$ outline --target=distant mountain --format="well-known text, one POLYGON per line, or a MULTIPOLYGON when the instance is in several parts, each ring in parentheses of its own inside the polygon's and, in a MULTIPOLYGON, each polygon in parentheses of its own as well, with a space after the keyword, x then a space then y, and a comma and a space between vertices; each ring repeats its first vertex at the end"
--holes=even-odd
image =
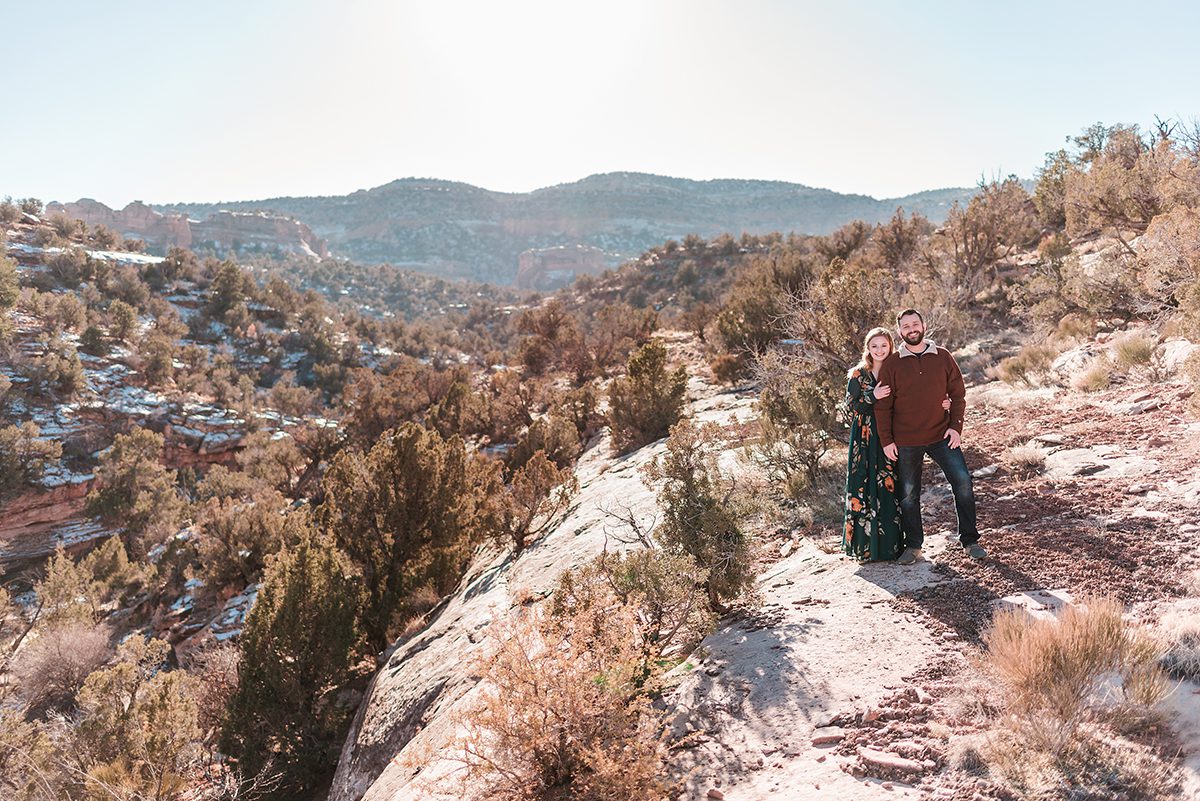
POLYGON ((698 181, 640 173, 622 172, 594 175, 579 181, 523 193, 501 193, 451 181, 407 178, 345 196, 321 197, 291 197, 204 204, 184 203, 154 206, 161 211, 182 212, 195 219, 219 211, 262 211, 298 219, 328 242, 333 255, 364 263, 390 263, 452 277, 465 277, 505 284, 515 280, 519 255, 529 249, 581 244, 601 248, 614 265, 661 242, 693 233, 709 238, 723 233, 828 233, 856 218, 878 223, 887 219, 900 207, 942 222, 954 201, 965 201, 976 191, 971 188, 947 188, 884 200, 775 181, 725 179, 698 181))

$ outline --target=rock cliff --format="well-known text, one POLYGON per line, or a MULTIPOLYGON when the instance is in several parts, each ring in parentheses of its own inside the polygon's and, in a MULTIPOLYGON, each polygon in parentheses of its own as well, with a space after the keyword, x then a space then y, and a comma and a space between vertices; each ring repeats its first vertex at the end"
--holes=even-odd
POLYGON ((287 254, 324 259, 330 255, 325 241, 315 235, 307 225, 296 220, 262 213, 215 211, 201 220, 189 219, 185 214, 160 212, 138 201, 128 204, 124 209, 114 210, 97 201, 85 198, 71 203, 49 203, 46 208, 47 215, 61 214, 82 220, 89 225, 103 225, 124 236, 143 239, 151 248, 161 252, 172 246, 209 249, 222 255, 287 254))

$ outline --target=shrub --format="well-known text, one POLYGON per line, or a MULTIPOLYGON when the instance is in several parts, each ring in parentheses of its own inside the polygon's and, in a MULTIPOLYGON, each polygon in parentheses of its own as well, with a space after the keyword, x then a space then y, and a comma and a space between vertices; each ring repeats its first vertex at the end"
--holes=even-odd
POLYGON ((77 248, 69 248, 55 254, 49 258, 47 265, 47 273, 52 277, 58 285, 68 289, 77 289, 81 281, 90 279, 92 271, 92 261, 85 251, 77 248))
POLYGON ((758 416, 759 436, 749 449, 756 461, 765 468, 769 478, 791 487, 793 493, 817 486, 820 473, 820 464, 832 441, 831 432, 836 424, 835 393, 808 361, 787 356, 777 351, 771 351, 757 359, 755 371, 759 384, 758 416))
POLYGON ((109 450, 102 455, 97 469, 98 487, 88 495, 86 506, 87 513, 98 517, 107 524, 121 528, 123 539, 130 553, 139 559, 152 547, 174 532, 184 510, 184 505, 175 488, 173 474, 160 463, 163 446, 163 436, 147 429, 135 428, 130 433, 117 436, 109 450))
POLYGON ((722 477, 717 467, 716 456, 719 449, 719 428, 712 424, 700 426, 684 419, 672 427, 665 456, 657 457, 644 468, 644 481, 649 486, 658 485, 657 499, 664 518, 655 531, 655 539, 669 552, 688 555, 706 573, 705 586, 710 607, 719 614, 728 610, 723 601, 737 598, 752 585, 753 571, 750 563, 749 542, 739 523, 740 510, 732 498, 732 484, 722 477))
POLYGON ((515 553, 520 553, 528 542, 546 532, 566 509, 579 490, 579 485, 569 468, 558 468, 540 449, 514 472, 499 499, 499 533, 511 542, 515 553))
POLYGON ((603 553, 592 562, 580 568, 564 572, 551 598, 551 615, 561 618, 589 607, 603 607, 614 598, 623 606, 636 610, 637 636, 642 646, 639 686, 652 686, 655 678, 694 650, 695 646, 712 630, 715 619, 706 602, 706 572, 687 554, 648 547, 622 554, 603 553))
POLYGON ((796 249, 775 250, 768 256, 754 256, 739 271, 725 303, 716 316, 716 327, 726 351, 731 354, 746 359, 765 351, 775 342, 787 335, 787 310, 789 293, 797 293, 811 282, 813 275, 813 265, 796 249))
POLYGON ((656 340, 645 345, 630 357, 626 377, 614 379, 609 388, 609 419, 617 452, 623 454, 661 438, 680 417, 685 400, 687 381, 686 369, 681 366, 672 371, 666 369, 667 351, 665 345, 656 340))
POLYGON ((367 454, 345 450, 336 456, 323 480, 324 500, 317 513, 322 526, 360 570, 367 595, 363 623, 370 646, 380 650, 387 645, 395 625, 401 624, 403 599, 415 589, 428 585, 443 595, 455 587, 465 569, 472 547, 484 538, 490 521, 486 499, 496 491, 498 465, 479 462, 468 453, 459 437, 445 438, 416 424, 408 423, 386 433, 367 454))
POLYGON ((1151 338, 1143 335, 1131 334, 1120 338, 1115 344, 1114 353, 1116 363, 1120 368, 1128 370, 1149 364, 1156 348, 1156 342, 1151 338))
POLYGON ((1039 474, 1045 471, 1046 454, 1044 450, 1034 445, 1022 445, 1008 448, 1001 456, 1001 460, 1009 471, 1019 476, 1030 476, 1039 474))
POLYGON ((100 357, 106 356, 109 352, 109 347, 103 332, 97 325, 89 325, 83 332, 80 338, 79 350, 89 355, 100 357))
POLYGON ((1159 619, 1159 627, 1164 632, 1166 648, 1162 658, 1162 665, 1171 675, 1179 679, 1200 683, 1200 618, 1192 611, 1183 609, 1168 613, 1159 619))
POLYGON ((80 622, 91 624, 100 618, 101 588, 97 586, 90 571, 70 558, 61 543, 56 548, 54 555, 47 563, 43 579, 34 585, 41 609, 40 620, 43 624, 51 626, 58 624, 80 622))
POLYGON ((241 655, 237 689, 231 696, 221 740, 223 750, 236 757, 245 775, 258 775, 271 761, 284 779, 272 798, 295 798, 313 789, 334 768, 352 711, 337 696, 351 677, 351 667, 359 653, 361 635, 357 623, 364 597, 362 581, 348 558, 332 541, 309 530, 292 549, 282 552, 268 568, 254 606, 248 615, 240 643, 241 655))
POLYGON ((174 378, 175 342, 159 333, 150 333, 139 343, 138 351, 143 377, 148 385, 154 387, 161 387, 174 378))
POLYGON ((259 492, 252 501, 234 498, 210 498, 197 510, 195 531, 198 553, 207 585, 212 587, 243 586, 258 580, 269 556, 279 552, 283 547, 296 541, 301 525, 300 514, 285 514, 286 501, 278 492, 259 492))
POLYGON ((1094 392, 1106 389, 1112 384, 1113 367, 1107 359, 1100 358, 1093 361, 1090 366, 1072 380, 1072 387, 1087 392, 1094 392))
POLYGON ((137 313, 134 307, 121 300, 114 300, 110 305, 108 311, 112 335, 120 341, 127 341, 136 329, 138 322, 137 313))
POLYGON ((13 661, 12 670, 26 704, 34 708, 47 704, 68 707, 88 676, 103 665, 110 656, 109 633, 104 627, 96 627, 91 621, 67 620, 44 628, 21 650, 13 661))
POLYGON ((49 221, 56 234, 65 239, 70 239, 84 235, 86 231, 86 224, 81 220, 69 217, 63 214, 54 214, 49 217, 49 221))
POLYGON ((734 384, 744 377, 746 370, 746 362, 744 358, 730 354, 720 354, 712 359, 709 366, 716 381, 722 384, 734 384))
POLYGON ((998 376, 1007 383, 1014 384, 1021 382, 1033 387, 1038 378, 1046 375, 1053 361, 1059 354, 1057 348, 1047 343, 1035 343, 1022 347, 1018 354, 1001 360, 997 367, 998 376))
POLYGON ((969 299, 983 289, 988 276, 995 277, 995 266, 1017 250, 1035 242, 1039 232, 1035 205, 1015 176, 983 185, 963 209, 955 203, 939 233, 948 242, 948 252, 956 268, 956 273, 965 290, 965 299, 969 299))
POLYGON ((1085 605, 1066 607, 1058 620, 1033 619, 1023 612, 999 612, 984 637, 987 649, 982 666, 996 687, 1004 716, 986 744, 984 756, 1002 781, 1032 797, 1069 784, 1079 791, 1101 793, 1138 792, 1140 798, 1156 798, 1174 782, 1170 769, 1149 751, 1126 741, 1114 740, 1113 727, 1118 731, 1132 717, 1143 721, 1170 691, 1158 662, 1163 649, 1147 635, 1124 620, 1119 602, 1106 599, 1089 599, 1085 605))
POLYGON ((238 457, 238 463, 247 477, 262 483, 286 495, 291 494, 302 471, 308 461, 292 437, 274 437, 271 433, 264 431, 251 434, 243 440, 244 446, 238 457))
POLYGON ((485 682, 480 704, 463 715, 465 734, 459 741, 466 769, 463 787, 485 785, 487 797, 499 801, 525 801, 570 798, 579 801, 602 801, 616 797, 627 801, 657 801, 665 795, 662 766, 665 751, 663 715, 653 708, 648 698, 636 692, 640 645, 628 632, 637 630, 637 620, 630 607, 599 605, 562 618, 551 618, 538 609, 513 624, 496 623, 488 630, 495 650, 477 667, 485 682))
POLYGON ((20 295, 19 275, 17 271, 15 262, 5 256, 0 255, 0 312, 4 312, 16 305, 20 295))
POLYGON ((194 680, 180 671, 162 670, 170 646, 162 640, 145 640, 136 634, 119 647, 117 663, 89 675, 78 695, 80 718, 74 733, 72 750, 89 795, 162 801, 177 797, 188 786, 189 772, 200 760, 194 680))
POLYGON ((29 487, 38 486, 47 468, 58 461, 61 456, 62 446, 58 442, 41 438, 41 431, 33 422, 26 422, 19 425, 11 425, 0 428, 0 502, 7 499, 29 487))
POLYGON ((24 720, 21 710, 5 708, 0 710, 0 797, 17 801, 60 801, 69 797, 68 774, 61 769, 62 761, 61 748, 47 725, 41 722, 24 720))
POLYGON ((230 642, 223 642, 192 653, 186 663, 188 671, 197 678, 196 695, 198 711, 198 723, 205 740, 218 734, 228 706, 238 687, 238 671, 240 660, 239 646, 230 642))
POLYGON ((82 566, 96 586, 102 599, 125 599, 148 585, 154 574, 154 567, 141 561, 135 562, 130 561, 126 550, 119 537, 115 536, 109 538, 83 559, 82 566))
POLYGON ((75 347, 63 338, 56 338, 47 343, 47 351, 36 360, 32 378, 43 391, 54 393, 65 399, 71 398, 87 386, 81 362, 75 347))
MULTIPOLYGON (((579 432, 574 424, 552 413, 534 421, 509 454, 508 469, 510 473, 523 467, 537 452, 541 452, 559 468, 568 468, 574 463, 580 452, 579 432)), ((586 426, 586 412, 581 412, 581 416, 586 426)))

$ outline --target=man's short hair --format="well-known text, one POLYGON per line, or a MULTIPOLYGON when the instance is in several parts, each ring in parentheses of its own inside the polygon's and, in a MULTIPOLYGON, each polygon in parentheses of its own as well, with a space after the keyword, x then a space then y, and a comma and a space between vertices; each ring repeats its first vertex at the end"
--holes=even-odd
POLYGON ((918 310, 911 308, 907 308, 899 313, 896 318, 896 323, 898 327, 902 318, 911 315, 916 315, 923 324, 924 322, 922 314, 918 310))

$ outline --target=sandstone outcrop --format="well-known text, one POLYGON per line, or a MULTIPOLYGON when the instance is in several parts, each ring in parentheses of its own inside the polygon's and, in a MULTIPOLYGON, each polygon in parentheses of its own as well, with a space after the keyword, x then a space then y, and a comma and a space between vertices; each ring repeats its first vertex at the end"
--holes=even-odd
POLYGON ((597 248, 575 245, 529 250, 519 254, 518 271, 514 284, 518 288, 544 291, 568 285, 580 275, 595 275, 604 271, 608 266, 604 252, 597 248))
POLYGON ((103 225, 125 236, 143 239, 151 248, 163 252, 173 246, 213 250, 219 254, 249 255, 258 253, 299 255, 314 258, 325 258, 330 255, 325 240, 315 235, 307 225, 296 220, 259 212, 214 211, 201 220, 189 219, 186 214, 158 211, 136 200, 120 210, 114 210, 95 200, 86 198, 72 203, 51 203, 46 206, 46 215, 60 214, 82 220, 90 226, 103 225))

